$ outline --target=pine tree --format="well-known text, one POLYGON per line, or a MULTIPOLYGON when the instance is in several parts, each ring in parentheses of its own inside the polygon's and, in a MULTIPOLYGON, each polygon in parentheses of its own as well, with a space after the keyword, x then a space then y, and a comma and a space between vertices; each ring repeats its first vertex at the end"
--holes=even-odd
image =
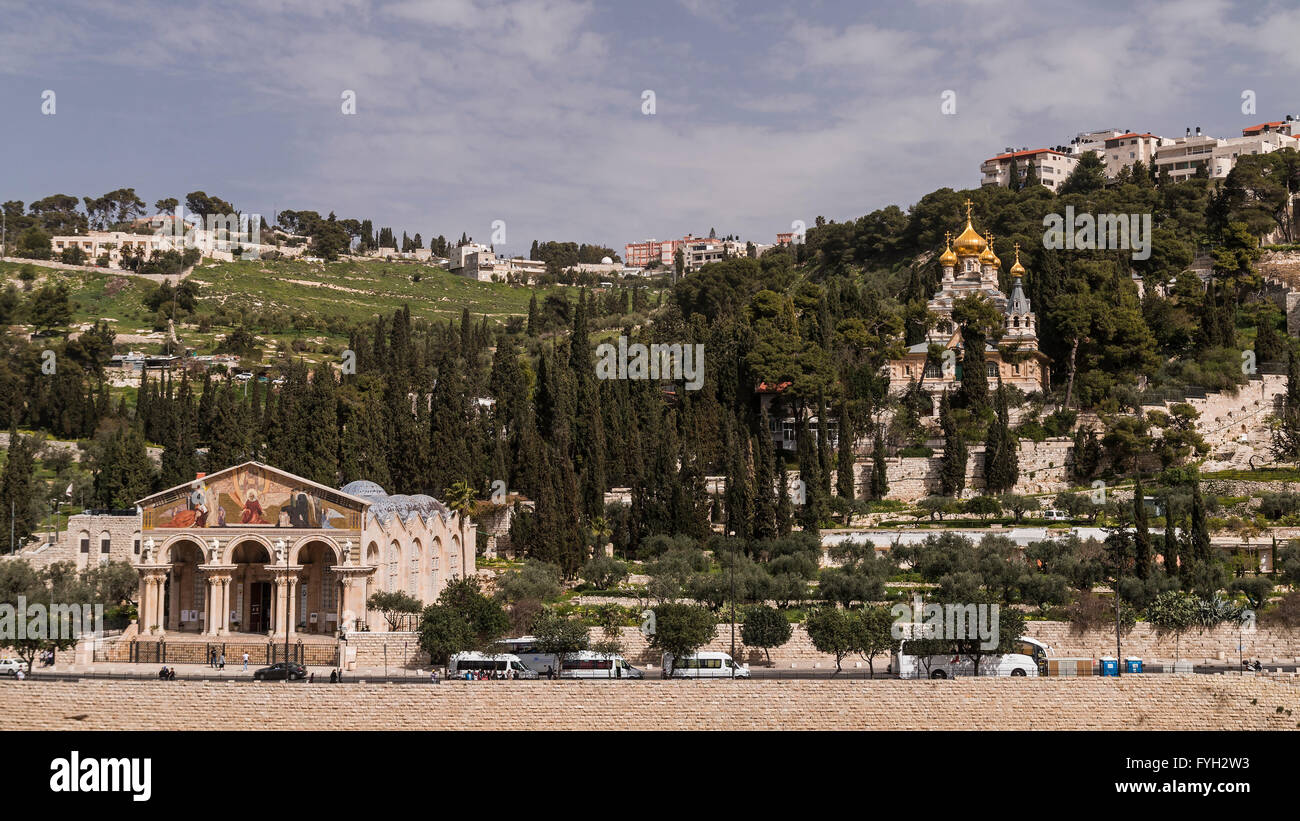
POLYGON ((941 463, 940 476, 941 493, 943 496, 958 497, 964 488, 968 450, 963 437, 953 418, 951 404, 946 390, 941 398, 939 420, 944 437, 944 452, 941 463))

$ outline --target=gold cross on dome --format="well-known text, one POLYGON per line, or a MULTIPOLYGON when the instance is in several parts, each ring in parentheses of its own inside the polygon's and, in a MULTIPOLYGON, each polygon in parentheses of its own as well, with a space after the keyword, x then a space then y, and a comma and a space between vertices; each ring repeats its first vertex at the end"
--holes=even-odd
POLYGON ((945 245, 950 247, 951 241, 951 231, 945 231, 945 245))
POLYGON ((1015 257, 1017 263, 1019 261, 1018 257, 1019 247, 1020 247, 1017 241, 1014 245, 1015 257))
POLYGON ((968 222, 972 221, 971 220, 971 213, 973 204, 972 200, 968 197, 965 201, 966 210, 968 222))

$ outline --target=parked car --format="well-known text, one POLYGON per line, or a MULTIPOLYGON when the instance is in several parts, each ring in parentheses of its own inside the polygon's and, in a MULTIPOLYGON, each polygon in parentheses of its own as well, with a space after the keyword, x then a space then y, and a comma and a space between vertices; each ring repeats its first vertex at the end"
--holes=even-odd
MULTIPOLYGON (((254 680, 263 681, 282 680, 286 679, 286 663, 278 662, 269 666, 255 670, 253 676, 254 680)), ((290 662, 287 666, 287 676, 289 680, 301 680, 307 678, 307 671, 304 665, 290 662)))
POLYGON ((16 658, 4 658, 0 660, 0 675, 16 677, 20 670, 28 673, 26 662, 16 658))
POLYGON ((1049 521, 1068 521, 1070 517, 1067 511, 1058 509, 1048 509, 1043 511, 1042 518, 1049 521))

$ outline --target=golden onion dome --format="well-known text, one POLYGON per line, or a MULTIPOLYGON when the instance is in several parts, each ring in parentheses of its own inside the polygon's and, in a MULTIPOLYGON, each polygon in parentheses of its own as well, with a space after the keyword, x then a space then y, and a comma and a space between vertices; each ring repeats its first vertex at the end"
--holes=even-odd
POLYGON ((1019 260, 1019 244, 1015 243, 1015 262, 1010 270, 1010 274, 1016 277, 1021 277, 1026 273, 1026 269, 1022 265, 1019 260))
POLYGON ((986 240, 987 244, 985 250, 979 255, 979 260, 982 265, 989 265, 996 268, 1000 266, 1000 261, 993 249, 992 238, 992 234, 986 236, 986 240))
POLYGON ((951 233, 945 234, 945 250, 939 259, 941 267, 953 267, 958 263, 958 258, 951 248, 951 233))
POLYGON ((959 234, 954 242, 954 247, 958 256, 978 256, 986 249, 987 243, 973 227, 969 219, 963 231, 959 234))

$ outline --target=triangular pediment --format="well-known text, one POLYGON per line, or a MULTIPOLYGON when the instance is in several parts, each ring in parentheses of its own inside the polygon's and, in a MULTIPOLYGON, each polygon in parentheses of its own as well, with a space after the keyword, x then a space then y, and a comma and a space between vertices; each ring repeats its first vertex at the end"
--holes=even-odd
POLYGON ((221 527, 323 529, 358 529, 369 501, 268 465, 250 461, 193 480, 139 500, 145 529, 183 529, 221 527))

